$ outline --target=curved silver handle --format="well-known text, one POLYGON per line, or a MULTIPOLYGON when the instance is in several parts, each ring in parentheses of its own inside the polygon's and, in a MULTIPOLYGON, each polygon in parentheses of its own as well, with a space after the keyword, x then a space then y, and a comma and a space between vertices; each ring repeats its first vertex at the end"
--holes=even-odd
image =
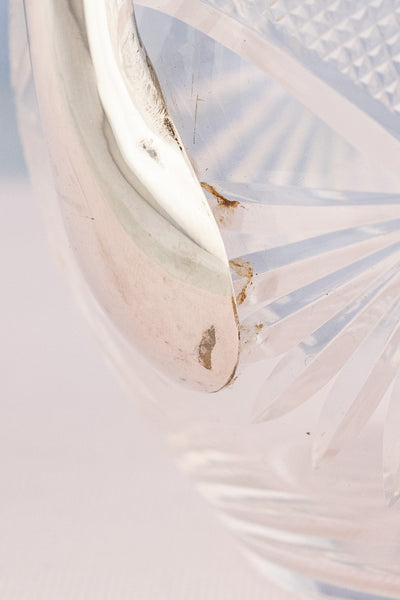
POLYGON ((219 231, 168 112, 155 75, 137 32, 131 2, 127 0, 42 0, 41 4, 28 0, 26 4, 32 62, 39 104, 67 229, 81 266, 98 300, 121 332, 160 368, 191 387, 206 391, 217 391, 232 379, 238 359, 238 330, 235 303, 228 263, 219 231))

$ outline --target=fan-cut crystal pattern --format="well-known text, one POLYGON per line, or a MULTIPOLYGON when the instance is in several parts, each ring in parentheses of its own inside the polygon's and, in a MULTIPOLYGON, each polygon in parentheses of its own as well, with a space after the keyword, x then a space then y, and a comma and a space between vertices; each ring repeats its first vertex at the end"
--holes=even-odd
MULTIPOLYGON (((136 27, 130 0, 44 0, 40 7, 26 0, 30 47, 41 119, 35 101, 26 40, 15 24, 14 75, 22 131, 33 178, 39 181, 49 220, 73 282, 108 353, 131 390, 138 390, 145 410, 161 424, 182 465, 243 544, 258 567, 305 598, 395 599, 400 593, 399 543, 400 477, 400 350, 400 124, 400 8, 394 0, 324 0, 247 2, 243 0, 143 0, 136 8, 136 27), (56 187, 49 174, 39 180, 48 149, 55 168, 56 187), (62 218, 53 208, 60 203, 62 218)), ((15 12, 23 21, 22 2, 15 0, 15 12)))

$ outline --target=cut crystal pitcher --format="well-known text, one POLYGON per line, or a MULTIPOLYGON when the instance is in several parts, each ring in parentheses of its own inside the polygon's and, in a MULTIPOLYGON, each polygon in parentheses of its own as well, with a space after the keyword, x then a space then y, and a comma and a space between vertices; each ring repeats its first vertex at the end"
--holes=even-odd
POLYGON ((15 0, 11 4, 12 64, 21 131, 32 180, 43 205, 49 232, 90 322, 125 385, 167 437, 180 463, 231 530, 255 565, 297 598, 317 599, 395 600, 400 597, 400 179, 400 3, 394 0, 141 0, 133 5, 132 0, 15 0))

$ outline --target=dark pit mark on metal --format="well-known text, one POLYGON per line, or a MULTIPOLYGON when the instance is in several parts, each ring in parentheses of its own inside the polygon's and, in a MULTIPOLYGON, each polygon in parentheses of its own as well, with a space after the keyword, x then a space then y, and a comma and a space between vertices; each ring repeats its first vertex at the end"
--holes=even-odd
POLYGON ((151 141, 147 140, 141 140, 141 146, 151 158, 157 161, 158 161, 158 155, 157 151, 153 148, 151 141))
POLYGON ((216 339, 215 328, 216 327, 212 326, 204 332, 200 343, 198 349, 198 360, 201 365, 208 370, 211 370, 212 366, 212 352, 216 343, 216 339))

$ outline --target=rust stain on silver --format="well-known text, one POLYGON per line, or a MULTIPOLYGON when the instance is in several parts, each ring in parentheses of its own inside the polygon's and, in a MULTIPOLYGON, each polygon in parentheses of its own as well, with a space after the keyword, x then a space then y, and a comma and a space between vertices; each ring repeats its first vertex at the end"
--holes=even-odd
POLYGON ((230 200, 225 197, 216 190, 215 187, 205 182, 200 182, 201 187, 205 190, 210 193, 215 197, 217 201, 219 206, 226 208, 235 208, 241 205, 239 201, 230 200))
POLYGON ((216 337, 215 328, 216 327, 212 326, 205 331, 202 337, 199 347, 198 351, 198 355, 199 363, 206 369, 211 370, 212 366, 212 353, 214 349, 216 342, 216 337))
POLYGON ((235 272, 238 276, 243 278, 246 280, 244 285, 239 293, 236 298, 237 304, 240 305, 243 303, 247 296, 247 292, 248 286, 252 284, 252 280, 254 273, 253 267, 250 262, 242 259, 233 259, 229 261, 231 267, 235 272))

